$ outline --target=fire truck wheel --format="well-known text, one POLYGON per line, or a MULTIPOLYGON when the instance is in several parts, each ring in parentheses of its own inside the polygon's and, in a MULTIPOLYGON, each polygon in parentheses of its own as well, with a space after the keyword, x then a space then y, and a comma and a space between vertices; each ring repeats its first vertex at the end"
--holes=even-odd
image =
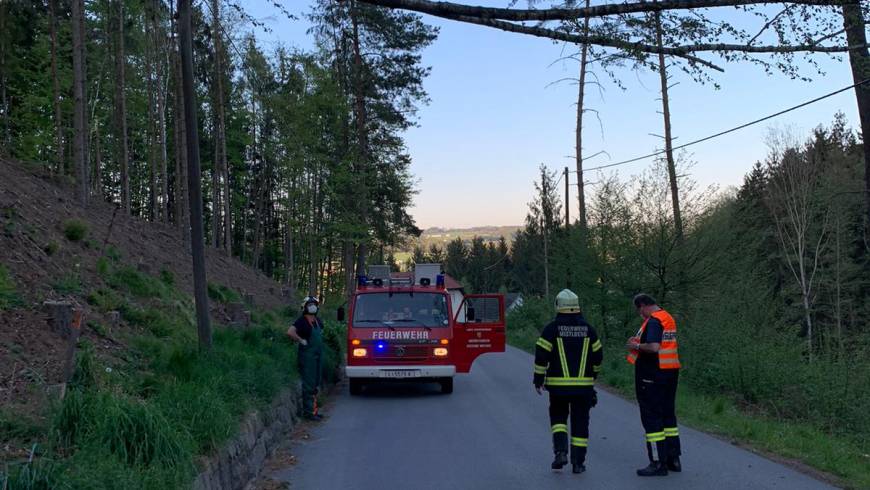
POLYGON ((441 386, 441 392, 444 394, 451 394, 453 391, 453 378, 443 378, 439 381, 441 386))
POLYGON ((357 396, 362 394, 363 387, 363 383, 361 379, 349 379, 349 388, 351 396, 357 396))

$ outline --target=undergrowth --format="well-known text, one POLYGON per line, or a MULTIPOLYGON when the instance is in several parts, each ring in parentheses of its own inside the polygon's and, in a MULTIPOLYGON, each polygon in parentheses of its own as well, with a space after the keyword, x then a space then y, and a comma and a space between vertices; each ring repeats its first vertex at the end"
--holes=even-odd
MULTIPOLYGON (((101 359, 86 341, 80 346, 76 369, 63 402, 56 407, 45 428, 13 423, 12 417, 0 417, 0 428, 40 439, 43 447, 32 460, 18 461, 0 469, 0 488, 19 489, 63 488, 114 489, 163 489, 188 487, 196 473, 196 456, 212 453, 234 434, 241 418, 250 409, 266 407, 279 392, 297 379, 296 347, 284 335, 291 313, 253 310, 251 327, 243 330, 215 326, 211 351, 198 350, 192 300, 174 288, 174 276, 167 270, 155 277, 120 263, 119 259, 112 258, 99 261, 97 271, 106 283, 88 292, 87 301, 99 311, 120 311, 123 321, 132 326, 121 340, 130 347, 123 361, 101 359)), ((338 325, 327 321, 324 378, 332 381, 341 355, 343 334, 338 325)), ((221 301, 238 301, 238 293, 227 287, 214 285, 209 288, 221 301)))

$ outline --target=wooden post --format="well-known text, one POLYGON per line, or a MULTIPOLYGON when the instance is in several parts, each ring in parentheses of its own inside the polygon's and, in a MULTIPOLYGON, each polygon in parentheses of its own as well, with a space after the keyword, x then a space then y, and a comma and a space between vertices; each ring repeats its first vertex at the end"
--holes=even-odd
POLYGON ((67 348, 64 357, 64 368, 63 375, 64 383, 69 383, 71 380, 75 371, 75 354, 77 347, 77 342, 81 332, 81 328, 84 316, 82 309, 74 309, 72 315, 72 321, 70 324, 67 348))
POLYGON ((47 320, 50 324, 53 331, 66 340, 66 348, 63 354, 63 375, 61 383, 57 385, 49 386, 47 390, 50 396, 62 399, 65 395, 67 383, 71 380, 75 370, 75 355, 77 347, 77 342, 80 335, 84 316, 82 309, 74 308, 72 302, 45 301, 44 306, 48 314, 47 320))
POLYGON ((73 317, 72 302, 52 301, 45 301, 43 305, 48 316, 47 319, 53 331, 66 340, 69 336, 69 332, 73 317))

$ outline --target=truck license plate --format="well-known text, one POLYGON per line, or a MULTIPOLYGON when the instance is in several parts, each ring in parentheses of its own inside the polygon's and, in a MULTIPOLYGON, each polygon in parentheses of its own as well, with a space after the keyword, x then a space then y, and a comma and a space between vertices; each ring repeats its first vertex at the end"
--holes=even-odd
POLYGON ((415 378, 421 376, 421 370, 384 370, 380 372, 380 378, 415 378))

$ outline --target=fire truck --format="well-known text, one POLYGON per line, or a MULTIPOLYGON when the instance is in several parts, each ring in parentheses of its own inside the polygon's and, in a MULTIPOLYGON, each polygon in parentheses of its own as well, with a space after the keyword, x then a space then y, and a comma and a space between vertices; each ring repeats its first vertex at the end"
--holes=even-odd
MULTIPOLYGON (((358 277, 357 286, 347 306, 347 362, 346 369, 351 395, 360 395, 367 384, 386 381, 439 382, 442 394, 453 393, 453 377, 458 373, 468 373, 475 359, 482 354, 505 351, 505 328, 504 297, 499 294, 464 294, 456 282, 441 272, 440 264, 417 264, 411 274, 392 273, 388 266, 370 266, 367 276, 358 277), (448 279, 454 287, 448 288, 448 279)), ((338 321, 345 321, 344 307, 338 310, 338 321)))

